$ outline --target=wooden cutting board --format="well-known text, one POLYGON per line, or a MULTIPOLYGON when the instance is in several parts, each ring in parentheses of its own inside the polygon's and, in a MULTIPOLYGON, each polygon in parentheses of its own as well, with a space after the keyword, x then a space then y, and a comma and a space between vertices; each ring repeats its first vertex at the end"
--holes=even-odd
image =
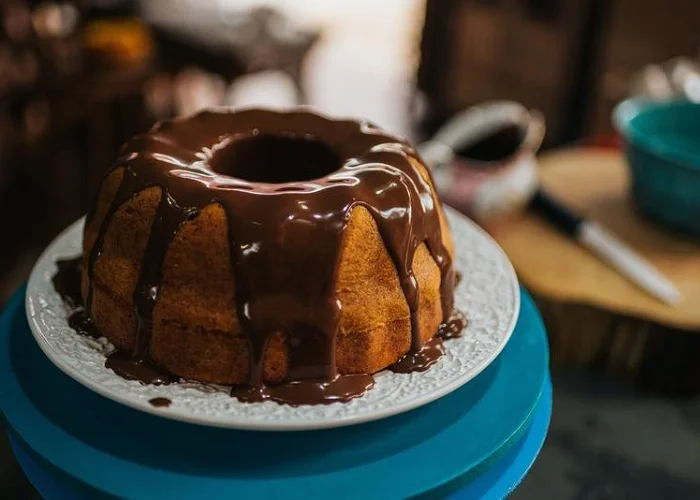
POLYGON ((586 249, 533 214, 526 213, 489 230, 511 259, 521 281, 537 298, 550 334, 553 362, 560 364, 587 364, 602 365, 612 372, 645 381, 645 385, 673 392, 700 392, 700 242, 686 239, 647 219, 637 211, 629 193, 629 176, 623 155, 617 151, 582 147, 551 152, 540 157, 540 182, 547 190, 570 207, 607 228, 656 265, 680 289, 684 300, 675 307, 666 305, 643 292, 586 249))

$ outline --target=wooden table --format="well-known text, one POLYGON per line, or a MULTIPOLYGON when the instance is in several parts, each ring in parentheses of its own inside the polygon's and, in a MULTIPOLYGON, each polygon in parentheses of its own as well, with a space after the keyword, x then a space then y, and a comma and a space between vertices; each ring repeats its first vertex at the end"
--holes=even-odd
POLYGON ((675 307, 668 306, 647 295, 587 250, 534 215, 528 213, 490 230, 512 261, 522 283, 535 295, 549 332, 553 364, 594 366, 637 383, 644 388, 671 393, 695 394, 700 392, 700 242, 687 240, 641 217, 628 194, 628 172, 622 153, 612 150, 582 147, 551 152, 540 158, 540 181, 547 190, 571 207, 603 225, 653 262, 671 279, 684 295, 684 300, 675 307))

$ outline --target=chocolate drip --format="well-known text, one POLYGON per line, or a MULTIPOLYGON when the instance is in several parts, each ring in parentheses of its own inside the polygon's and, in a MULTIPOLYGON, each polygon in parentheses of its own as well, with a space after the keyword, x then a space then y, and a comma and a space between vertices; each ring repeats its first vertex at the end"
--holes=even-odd
MULTIPOLYGON (((100 333, 85 310, 81 294, 81 287, 82 257, 57 261, 58 270, 52 279, 54 287, 70 310, 68 325, 78 333, 94 338, 101 337, 100 333)), ((139 359, 127 353, 120 351, 116 351, 107 358, 105 365, 124 378, 131 380, 137 380, 145 384, 153 384, 157 385, 166 384, 176 381, 177 377, 169 373, 164 369, 155 365, 146 357, 139 359)))
POLYGON ((133 358, 139 362, 148 359, 152 324, 152 315, 158 295, 162 278, 162 267, 166 252, 179 227, 188 217, 189 211, 180 208, 165 190, 163 190, 144 254, 141 267, 141 271, 135 288, 133 300, 138 320, 137 335, 133 354, 133 358))
POLYGON ((157 407, 168 407, 173 403, 170 399, 162 397, 157 397, 149 400, 149 402, 152 406, 157 407))
POLYGON ((444 354, 444 346, 441 338, 437 335, 421 345, 418 349, 413 349, 406 354, 395 363, 389 367, 389 370, 398 373, 402 373, 421 372, 426 370, 437 362, 440 357, 444 354))
POLYGON ((426 370, 437 362, 444 353, 444 347, 443 340, 446 340, 459 337, 467 323, 465 318, 461 312, 454 309, 449 318, 441 324, 436 335, 417 349, 413 349, 401 358, 388 369, 396 373, 410 373, 416 371, 420 372, 426 370))
POLYGON ((82 306, 70 314, 68 321, 70 327, 80 334, 97 339, 97 338, 102 337, 97 328, 92 320, 88 315, 82 306))
MULTIPOLYGON (((273 400, 283 402, 327 403, 359 396, 371 385, 369 376, 338 376, 335 364, 335 346, 342 306, 335 293, 342 237, 353 208, 361 204, 373 215, 395 267, 411 316, 412 345, 409 355, 422 356, 429 351, 432 360, 440 339, 422 346, 419 339, 419 288, 411 267, 417 248, 424 242, 440 270, 442 307, 445 322, 452 309, 454 278, 450 256, 443 244, 438 203, 428 174, 417 167, 414 151, 404 142, 369 125, 351 121, 334 121, 306 112, 280 113, 258 110, 235 113, 205 112, 183 121, 164 122, 127 143, 115 168, 123 170, 122 181, 88 253, 86 309, 92 311, 95 266, 101 254, 110 221, 120 206, 143 190, 157 185, 162 191, 133 297, 138 329, 133 351, 109 359, 108 366, 125 373, 147 365, 154 310, 160 288, 165 254, 180 225, 211 203, 219 203, 225 211, 228 223, 230 258, 236 284, 235 303, 239 323, 248 340, 250 355, 249 387, 235 389, 232 394, 244 400, 273 400), (339 165, 324 177, 296 182, 251 182, 217 172, 235 157, 236 150, 242 143, 263 140, 273 143, 279 137, 298 143, 318 141, 339 158, 339 165), (271 333, 286 332, 290 347, 289 383, 278 386, 265 386, 263 379, 263 353, 271 333)), ((274 149, 267 157, 275 157, 274 149)))
POLYGON ((108 356, 105 363, 106 367, 113 370, 118 375, 128 380, 134 380, 144 384, 165 385, 178 381, 177 377, 171 374, 166 370, 154 364, 149 360, 136 358, 133 354, 125 351, 116 351, 108 356))
POLYGON ((83 257, 79 256, 71 259, 59 260, 56 263, 58 269, 52 280, 55 289, 59 294, 70 311, 68 322, 69 326, 74 329, 77 333, 94 338, 100 337, 99 332, 90 318, 86 313, 83 303, 81 292, 81 276, 82 268, 81 263, 83 257))
POLYGON ((245 402, 261 402, 269 400, 294 406, 306 404, 328 404, 336 402, 345 402, 361 395, 374 386, 374 378, 368 374, 359 374, 357 375, 338 375, 328 380, 297 380, 278 385, 264 385, 257 388, 250 386, 233 387, 231 395, 245 402))
POLYGON ((438 331, 438 336, 445 340, 459 337, 467 324, 467 320, 461 312, 454 309, 448 320, 442 323, 438 331))
POLYGON ((80 285, 81 285, 81 255, 74 258, 61 260, 56 261, 57 271, 52 280, 55 290, 60 294, 66 305, 72 309, 76 309, 82 307, 83 301, 82 301, 80 285))

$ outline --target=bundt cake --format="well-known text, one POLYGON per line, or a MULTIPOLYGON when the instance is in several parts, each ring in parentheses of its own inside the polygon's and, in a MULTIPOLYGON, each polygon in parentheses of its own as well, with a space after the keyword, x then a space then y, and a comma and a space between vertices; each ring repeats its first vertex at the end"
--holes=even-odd
POLYGON ((441 353, 438 329, 452 314, 454 283, 451 236, 429 174, 409 144, 367 123, 334 120, 306 111, 283 112, 247 110, 237 112, 207 111, 188 118, 163 122, 126 143, 115 166, 105 177, 86 221, 82 262, 82 292, 87 320, 118 349, 106 362, 119 374, 147 382, 168 382, 167 374, 186 379, 234 386, 233 395, 248 402, 269 399, 295 404, 333 402, 359 396, 373 384, 371 374, 392 366, 399 372, 427 368, 441 353))

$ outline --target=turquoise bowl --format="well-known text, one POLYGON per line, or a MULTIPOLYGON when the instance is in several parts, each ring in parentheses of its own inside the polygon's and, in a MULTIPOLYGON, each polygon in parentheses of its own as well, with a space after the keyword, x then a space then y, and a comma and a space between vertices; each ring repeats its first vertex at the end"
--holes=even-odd
POLYGON ((613 123, 625 141, 625 152, 631 172, 633 198, 641 211, 661 224, 694 237, 700 237, 700 105, 686 100, 652 101, 633 98, 620 103, 613 112, 613 123))

